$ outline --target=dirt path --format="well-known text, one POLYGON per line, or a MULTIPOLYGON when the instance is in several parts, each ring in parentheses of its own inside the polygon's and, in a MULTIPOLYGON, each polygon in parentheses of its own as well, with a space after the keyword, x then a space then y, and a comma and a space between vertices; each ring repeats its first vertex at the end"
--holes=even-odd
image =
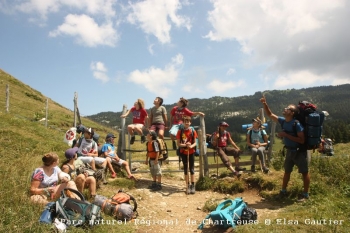
MULTIPOLYGON (((230 195, 209 191, 196 191, 196 194, 185 195, 185 182, 183 178, 183 173, 174 173, 170 176, 162 176, 163 189, 161 191, 153 192, 146 188, 151 184, 150 174, 144 173, 137 174, 138 180, 136 183, 136 189, 130 190, 130 193, 136 197, 138 205, 138 212, 139 216, 133 223, 138 232, 142 233, 149 232, 167 232, 171 233, 198 232, 231 232, 231 229, 225 230, 208 225, 201 231, 196 229, 208 213, 202 210, 207 201, 220 201, 229 198, 233 199, 237 197, 243 197, 244 201, 251 207, 256 209, 258 214, 258 220, 264 218, 272 218, 280 211, 279 207, 264 201, 258 194, 257 190, 251 190, 235 195, 230 195)), ((166 169, 172 166, 179 166, 175 163, 162 167, 166 169)))

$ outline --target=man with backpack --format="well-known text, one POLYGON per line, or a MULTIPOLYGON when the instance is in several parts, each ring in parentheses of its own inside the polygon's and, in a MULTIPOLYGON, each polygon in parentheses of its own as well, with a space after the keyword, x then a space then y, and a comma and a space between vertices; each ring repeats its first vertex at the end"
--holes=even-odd
POLYGON ((285 156, 284 168, 285 170, 283 179, 282 188, 279 195, 281 199, 282 198, 287 196, 286 188, 290 179, 290 175, 293 170, 294 165, 298 166, 298 170, 302 175, 304 187, 303 193, 299 197, 299 201, 305 201, 310 197, 308 192, 310 183, 310 177, 308 169, 307 155, 307 151, 304 145, 305 141, 304 130, 303 126, 297 121, 296 121, 295 117, 298 112, 298 110, 296 106, 292 104, 288 105, 282 112, 283 116, 278 116, 272 113, 270 109, 267 104, 265 96, 264 96, 259 100, 263 105, 265 112, 270 119, 281 124, 283 131, 278 133, 278 136, 282 138, 284 143, 287 150, 287 154, 285 156))

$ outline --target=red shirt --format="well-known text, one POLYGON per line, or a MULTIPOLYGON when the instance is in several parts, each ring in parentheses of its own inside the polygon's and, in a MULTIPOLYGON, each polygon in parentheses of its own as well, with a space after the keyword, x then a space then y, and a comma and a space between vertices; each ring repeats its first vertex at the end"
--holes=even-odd
MULTIPOLYGON (((179 129, 176 136, 177 139, 180 139, 180 143, 183 144, 187 144, 185 143, 189 142, 192 144, 193 144, 198 136, 197 137, 197 132, 191 128, 187 128, 189 129, 182 129, 184 130, 179 129), (193 136, 192 133, 192 129, 193 131, 193 136), (182 130, 182 134, 181 136, 181 132, 182 130)), ((180 153, 188 155, 187 154, 188 148, 180 147, 180 153)), ((195 149, 194 148, 190 148, 189 150, 189 154, 191 154, 195 153, 195 149)))
POLYGON ((173 116, 173 125, 180 124, 184 123, 183 122, 183 120, 182 120, 184 116, 192 116, 193 114, 193 112, 189 110, 189 109, 185 107, 186 108, 180 108, 177 106, 176 106, 171 110, 170 115, 173 116))
MULTIPOLYGON (((216 146, 221 147, 227 147, 227 141, 230 137, 230 133, 226 131, 223 132, 222 131, 218 139, 218 145, 216 146)), ((216 140, 218 132, 215 132, 213 136, 214 138, 214 140, 216 140)))
POLYGON ((133 124, 141 124, 145 125, 145 119, 148 115, 146 110, 143 108, 136 110, 136 109, 134 105, 130 110, 131 114, 132 112, 133 118, 133 124))

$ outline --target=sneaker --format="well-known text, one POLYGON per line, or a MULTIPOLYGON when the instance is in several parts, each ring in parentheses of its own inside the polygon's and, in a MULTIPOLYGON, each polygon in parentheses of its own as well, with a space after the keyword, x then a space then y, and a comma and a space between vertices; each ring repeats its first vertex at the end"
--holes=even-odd
POLYGON ((134 144, 135 138, 135 136, 132 136, 130 140, 130 144, 134 144))
POLYGON ((156 182, 151 182, 153 183, 146 188, 151 189, 152 189, 156 187, 157 186, 156 182))
POLYGON ((116 173, 112 173, 111 176, 111 178, 116 178, 117 174, 116 176, 116 173))
POLYGON ((304 202, 308 200, 309 199, 309 195, 307 193, 306 195, 303 193, 299 195, 298 198, 298 202, 304 202))
POLYGON ((172 141, 172 146, 175 151, 177 148, 177 146, 175 141, 172 141))
POLYGON ((256 172, 255 167, 253 164, 251 167, 251 172, 256 172))
POLYGON ((245 168, 239 167, 235 167, 235 170, 238 171, 245 171, 247 169, 245 168))
POLYGON ((155 184, 155 185, 152 189, 152 191, 158 191, 162 189, 162 185, 160 184, 155 184))
POLYGON ((141 143, 144 143, 146 140, 145 136, 143 134, 141 137, 141 143))
POLYGON ((268 168, 264 166, 263 168, 263 172, 266 174, 269 172, 269 168, 268 168))
POLYGON ((191 189, 189 189, 191 194, 195 194, 195 185, 192 185, 191 183, 190 188, 191 189))

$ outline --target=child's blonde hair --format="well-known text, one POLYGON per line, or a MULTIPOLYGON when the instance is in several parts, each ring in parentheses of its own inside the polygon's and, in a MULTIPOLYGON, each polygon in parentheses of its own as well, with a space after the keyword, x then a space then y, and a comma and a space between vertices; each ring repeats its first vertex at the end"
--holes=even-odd
POLYGON ((137 99, 137 102, 139 106, 141 109, 145 107, 144 100, 142 99, 137 99))

